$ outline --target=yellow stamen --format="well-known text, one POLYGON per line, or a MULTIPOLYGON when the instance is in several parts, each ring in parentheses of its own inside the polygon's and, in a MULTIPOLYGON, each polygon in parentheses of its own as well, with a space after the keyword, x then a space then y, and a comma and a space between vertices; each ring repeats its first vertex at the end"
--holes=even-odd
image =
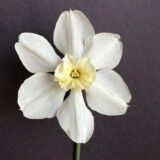
POLYGON ((79 72, 77 70, 73 70, 71 73, 71 77, 74 78, 79 78, 80 76, 79 72))

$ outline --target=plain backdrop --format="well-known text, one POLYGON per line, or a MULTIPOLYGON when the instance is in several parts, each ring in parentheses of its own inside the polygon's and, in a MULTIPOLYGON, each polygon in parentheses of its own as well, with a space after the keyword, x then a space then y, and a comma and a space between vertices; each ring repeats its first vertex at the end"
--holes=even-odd
POLYGON ((116 70, 123 78, 129 87, 133 97, 130 106, 126 115, 113 117, 103 116, 93 111, 95 118, 95 129, 94 134, 88 143, 82 146, 81 155, 81 160, 160 160, 160 65, 160 0, 0 0, 0 160, 72 160, 73 150, 73 144, 60 127, 56 118, 40 120, 31 120, 24 118, 17 104, 17 92, 21 83, 31 75, 24 67, 18 57, 14 48, 14 44, 18 39, 18 35, 22 32, 33 32, 42 35, 48 39, 51 44, 53 44, 53 33, 56 22, 59 16, 64 10, 77 9, 83 11, 92 23, 95 29, 96 33, 103 32, 120 33, 124 46, 124 50, 122 60, 116 70))

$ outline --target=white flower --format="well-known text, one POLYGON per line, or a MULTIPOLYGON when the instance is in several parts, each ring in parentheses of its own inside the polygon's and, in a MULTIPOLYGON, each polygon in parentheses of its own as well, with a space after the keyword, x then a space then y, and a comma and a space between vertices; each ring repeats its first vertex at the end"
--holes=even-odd
POLYGON ((129 103, 131 99, 131 95, 127 86, 119 75, 115 71, 111 70, 118 65, 122 55, 122 44, 120 40, 120 36, 116 34, 106 33, 95 34, 93 27, 85 15, 79 11, 76 10, 72 11, 66 11, 61 14, 57 22, 54 32, 54 43, 58 50, 63 53, 65 57, 61 60, 47 40, 42 36, 32 33, 22 33, 19 37, 19 41, 15 44, 15 48, 23 64, 29 72, 36 73, 24 81, 19 90, 18 95, 18 103, 25 117, 32 119, 39 119, 57 117, 60 125, 67 134, 74 142, 81 143, 86 143, 92 135, 94 130, 94 119, 91 113, 85 104, 81 90, 85 90, 87 102, 91 109, 105 115, 113 116, 125 114, 127 109, 127 103, 129 103), (65 92, 71 88, 71 94, 64 100, 65 92), (54 76, 46 72, 55 72, 54 76))

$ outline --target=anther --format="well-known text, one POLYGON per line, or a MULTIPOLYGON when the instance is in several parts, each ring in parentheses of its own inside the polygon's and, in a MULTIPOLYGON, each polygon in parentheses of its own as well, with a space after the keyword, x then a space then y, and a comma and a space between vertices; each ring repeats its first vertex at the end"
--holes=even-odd
POLYGON ((74 78, 79 78, 80 77, 80 73, 76 70, 73 70, 71 73, 71 77, 74 78))

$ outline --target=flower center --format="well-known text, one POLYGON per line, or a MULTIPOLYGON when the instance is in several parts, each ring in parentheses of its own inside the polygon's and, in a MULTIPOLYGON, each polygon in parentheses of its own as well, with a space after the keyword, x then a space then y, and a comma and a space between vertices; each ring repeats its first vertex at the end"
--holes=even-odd
POLYGON ((72 78, 79 78, 80 77, 80 73, 76 70, 73 70, 70 75, 72 78))
POLYGON ((68 90, 74 88, 78 90, 84 89, 87 91, 89 87, 95 79, 96 73, 94 66, 91 63, 91 61, 89 57, 82 57, 79 59, 78 60, 74 58, 74 57, 67 54, 66 54, 64 58, 63 57, 63 62, 58 65, 55 71, 55 81, 59 82, 60 87, 65 90, 68 90))

